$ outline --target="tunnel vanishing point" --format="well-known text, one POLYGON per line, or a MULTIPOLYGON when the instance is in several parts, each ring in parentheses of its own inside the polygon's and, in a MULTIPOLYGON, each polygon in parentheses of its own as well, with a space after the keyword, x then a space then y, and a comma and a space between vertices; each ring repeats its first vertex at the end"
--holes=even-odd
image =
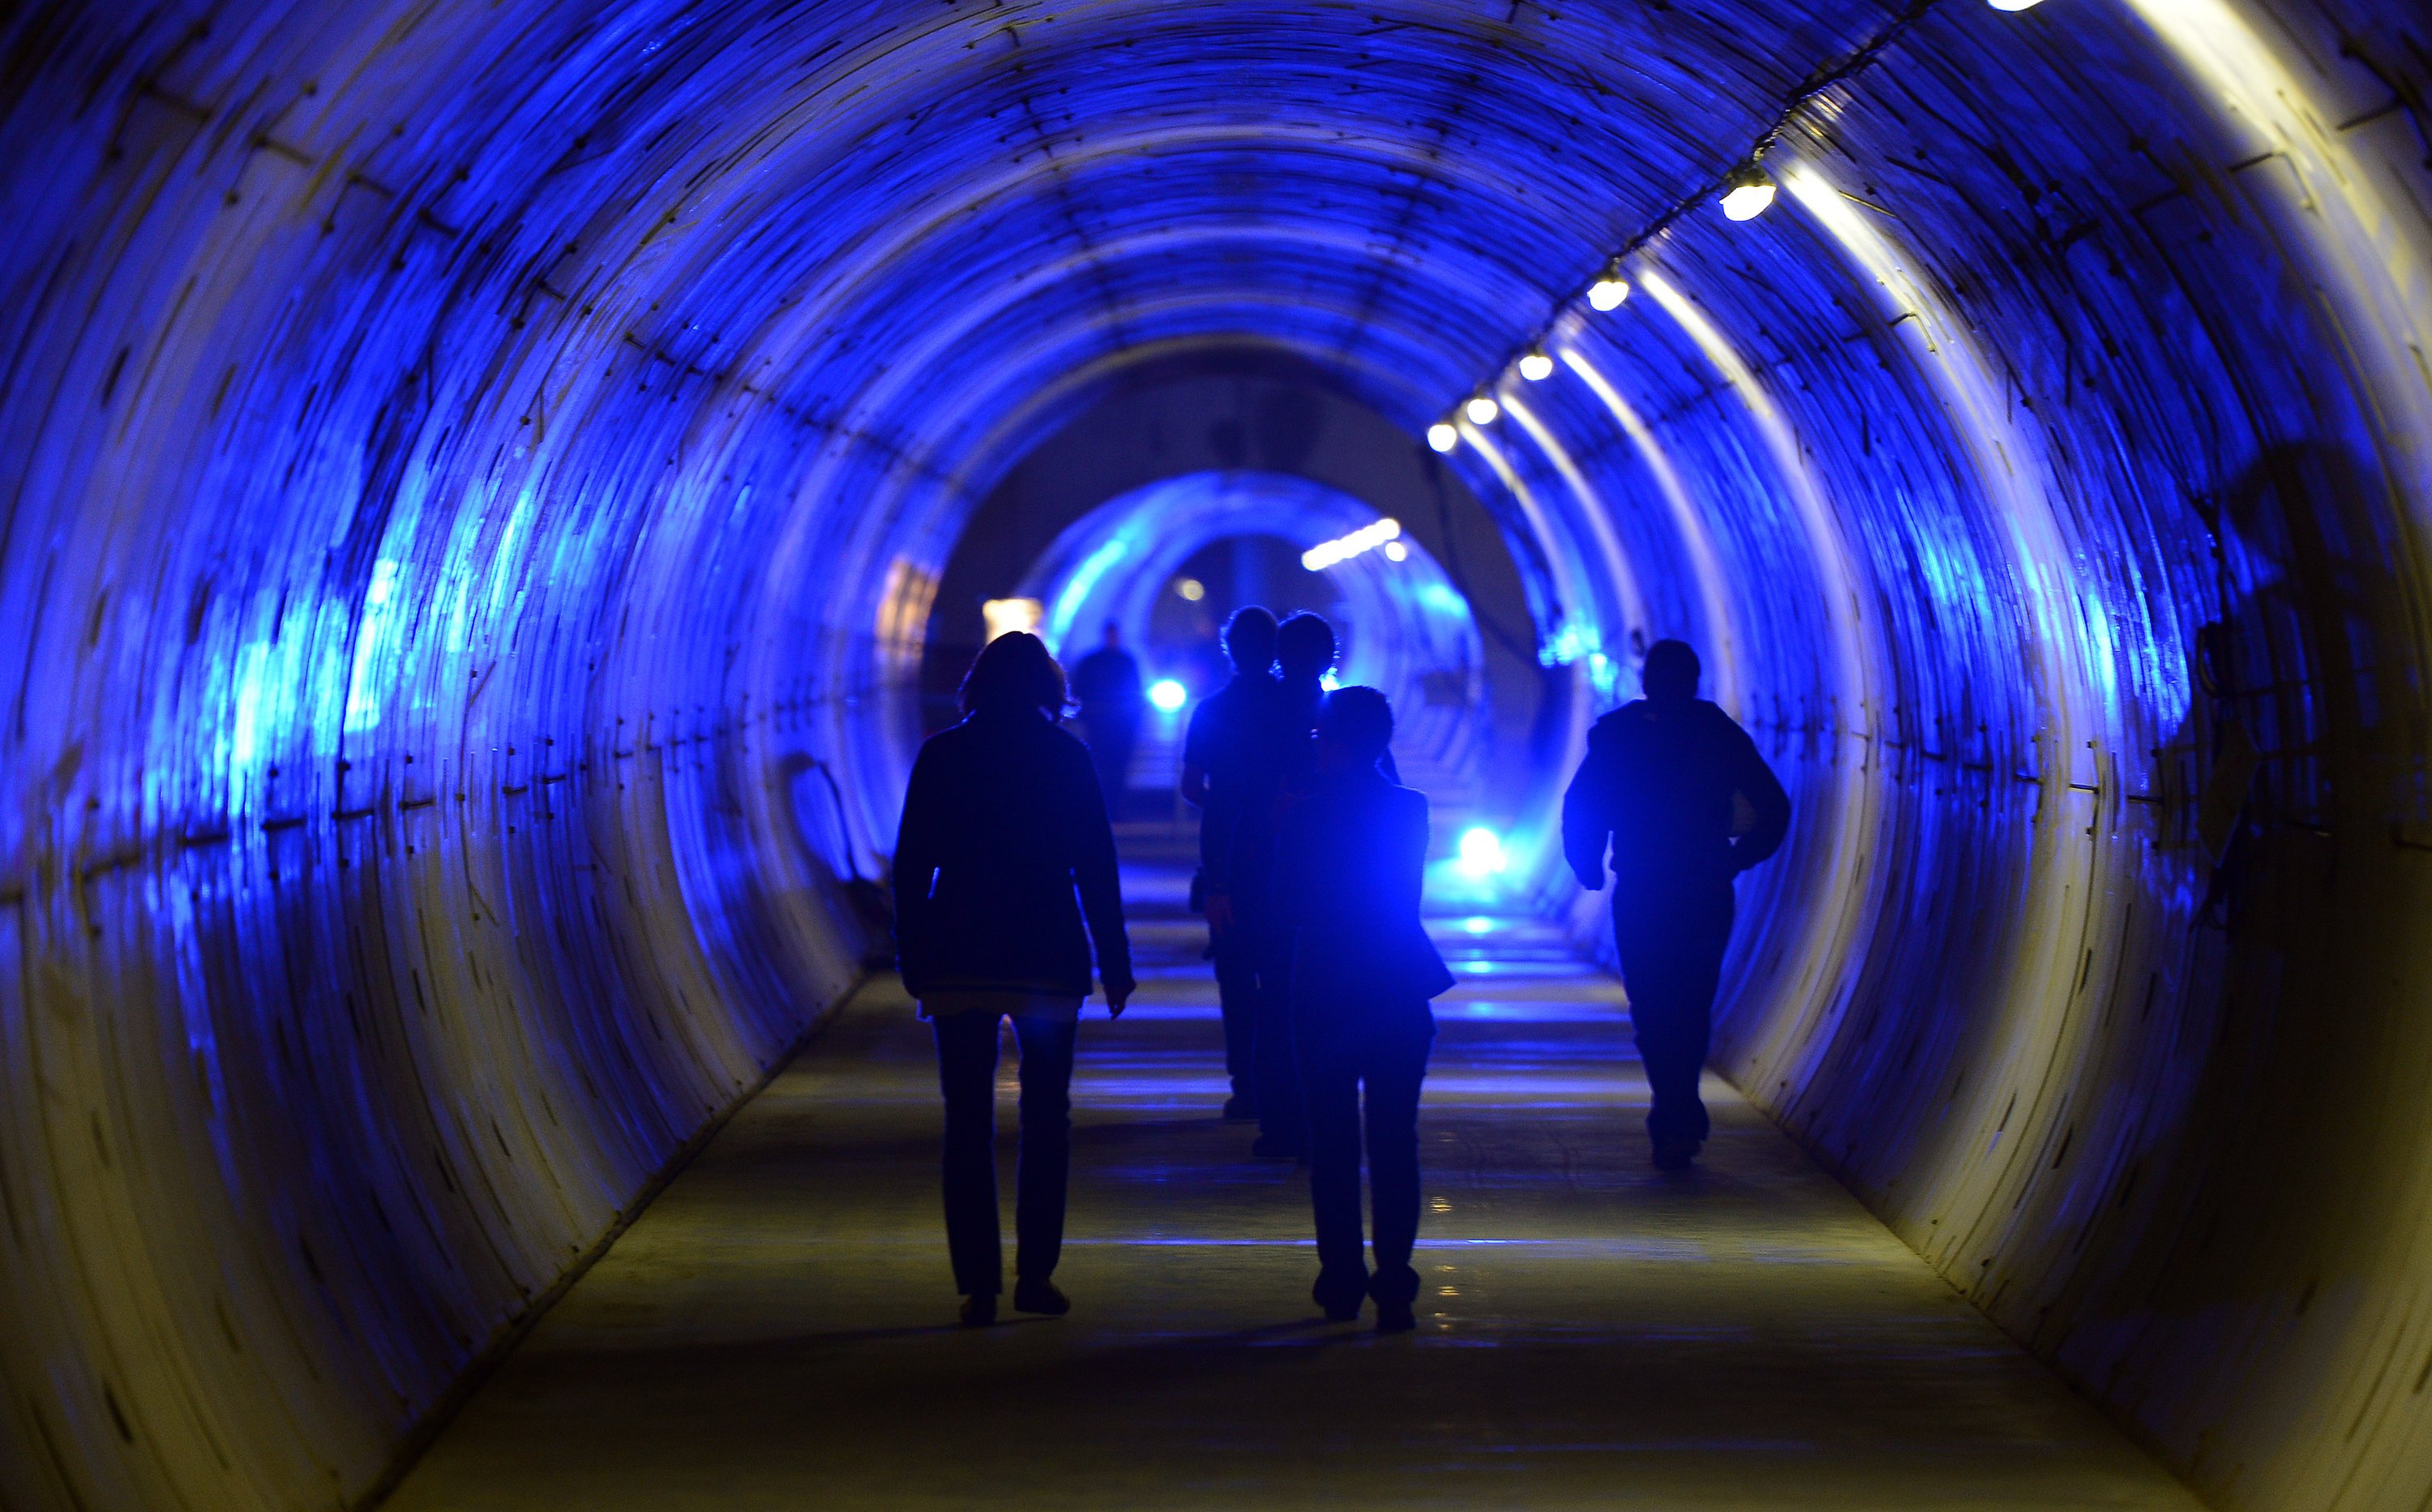
MULTIPOLYGON (((1551 705, 1533 760, 1548 783, 1656 636, 1687 637, 1798 802, 1791 845, 1748 886, 1715 1065, 1972 1302, 2218 1505, 2287 1512, 2423 1505, 2432 1462, 2432 15, 2404 0, 883 0, 26 2, 0 18, 0 1502, 12 1508, 324 1508, 369 1497, 460 1389, 864 973, 938 583, 981 502, 1049 439, 1084 455, 1142 395, 1241 382, 1371 416, 1494 524, 1551 705)), ((1292 474, 1306 450, 1254 424, 1230 464, 1292 474)), ((1545 875, 1537 906, 1590 933, 1595 914, 1545 875)))

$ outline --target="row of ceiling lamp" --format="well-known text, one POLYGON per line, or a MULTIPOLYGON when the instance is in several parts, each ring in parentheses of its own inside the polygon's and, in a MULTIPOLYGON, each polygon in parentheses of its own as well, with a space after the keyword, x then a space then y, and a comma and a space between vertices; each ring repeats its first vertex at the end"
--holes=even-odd
MULTIPOLYGON (((1778 189, 1754 158, 1727 178, 1718 204, 1725 216, 1733 221, 1749 221, 1772 207, 1778 189)), ((1586 292, 1586 302, 1597 313, 1609 312, 1619 307, 1628 297, 1631 287, 1621 271, 1622 257, 1614 256, 1586 292)), ((1473 425, 1483 426, 1495 422, 1502 409, 1486 387, 1481 387, 1461 405, 1461 412, 1473 425)), ((1540 344, 1531 346, 1517 361, 1517 370, 1524 381, 1540 382, 1553 374, 1554 362, 1540 344)), ((1446 419, 1431 425, 1426 433, 1428 446, 1439 453, 1450 453, 1460 443, 1460 432, 1446 419)), ((1985 0, 1992 9, 2019 12, 2038 4, 2040 0, 1985 0)))
MULTIPOLYGON (((1727 217, 1736 222, 1752 219, 1773 205, 1777 191, 1772 180, 1752 163, 1732 175, 1718 204, 1727 217)), ((1615 256, 1587 290, 1586 302, 1598 313, 1613 311, 1628 298, 1631 286, 1622 272, 1620 257, 1615 256)), ((1462 413, 1475 426, 1495 423, 1501 412, 1499 403, 1482 387, 1462 404, 1462 413)), ((1540 382, 1553 374, 1554 362, 1541 345, 1532 347, 1518 359, 1517 371, 1526 381, 1540 382)), ((1459 445, 1459 431, 1448 421, 1440 421, 1427 428, 1427 442, 1436 452, 1448 453, 1459 445)))

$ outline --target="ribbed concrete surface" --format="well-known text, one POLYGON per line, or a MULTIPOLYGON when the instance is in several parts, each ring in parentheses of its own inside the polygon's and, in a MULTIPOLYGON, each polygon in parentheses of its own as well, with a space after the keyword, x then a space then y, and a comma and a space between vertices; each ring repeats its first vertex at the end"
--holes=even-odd
MULTIPOLYGON (((1998 1332, 1726 1086, 1711 1083, 1720 1129, 1702 1172, 1672 1179, 1650 1170, 1638 1123, 1644 1095, 1613 984, 1578 967, 1541 926, 1443 922, 1466 980, 1448 1001, 1423 1117, 1428 1198, 1420 1333, 1393 1340, 1314 1317, 1304 1180, 1292 1168, 1246 1159, 1247 1132, 1218 1122, 1217 1024, 1195 930, 1169 915, 1140 926, 1149 980, 1130 1015, 1085 1026, 1067 1286, 1072 1316, 955 1329, 931 1163, 939 1121, 927 1038, 891 980, 872 987, 711 1145, 494 1376, 389 1504, 391 1511, 575 1508, 1375 1506, 2194 1507, 2176 1484, 1998 1332)), ((1173 898, 1171 876, 1133 876, 1135 908, 1173 898)))

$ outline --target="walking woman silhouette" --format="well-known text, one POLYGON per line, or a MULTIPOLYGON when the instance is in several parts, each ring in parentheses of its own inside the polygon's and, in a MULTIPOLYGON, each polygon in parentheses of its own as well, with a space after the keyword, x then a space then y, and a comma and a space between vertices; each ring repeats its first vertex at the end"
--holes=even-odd
POLYGON ((945 1108, 943 1179, 948 1246, 966 1325, 992 1323, 1003 1283, 994 1143, 994 1083, 1002 1019, 1011 1018, 1021 1056, 1015 1308, 1060 1316, 1070 1303, 1051 1279, 1060 1255, 1070 1147, 1069 1090, 1080 1008, 1091 986, 1091 945, 1111 1014, 1119 1016, 1134 987, 1111 827, 1090 756, 1081 741, 1056 724, 1068 697, 1063 672, 1036 636, 1016 632, 988 644, 962 684, 963 720, 923 742, 910 778, 894 860, 900 962, 904 985, 934 1027, 945 1108))

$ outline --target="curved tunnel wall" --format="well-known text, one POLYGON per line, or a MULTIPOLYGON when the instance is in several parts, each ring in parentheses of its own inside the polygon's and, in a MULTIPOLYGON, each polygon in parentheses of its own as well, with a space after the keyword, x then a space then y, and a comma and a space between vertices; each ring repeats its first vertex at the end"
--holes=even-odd
POLYGON ((0 811, 0 1192, 7 1194, 0 1489, 13 1505, 300 1507, 359 1497, 463 1371, 844 988, 863 942, 842 881, 880 864, 928 602, 963 518, 1028 445, 1129 369, 1208 344, 1261 343, 1316 365, 1412 433, 1445 413, 1625 242, 1634 298, 1547 331, 1559 366, 1454 454, 1550 583, 1548 651, 1613 659, 1630 633, 1691 635, 1795 789, 1796 840, 1748 891, 1723 1063, 1947 1275, 2224 1503, 2268 1508, 2403 1504, 2426 1487, 2425 971, 2422 574, 2429 420, 2421 22, 2405 8, 2052 0, 2033 12, 1866 6, 1588 7, 1006 5, 925 7, 359 6, 21 9, 5 33, 1 265, 22 327, 0 359, 7 808, 0 811), (1697 193, 1775 128, 1780 206, 1734 228, 1697 193))

